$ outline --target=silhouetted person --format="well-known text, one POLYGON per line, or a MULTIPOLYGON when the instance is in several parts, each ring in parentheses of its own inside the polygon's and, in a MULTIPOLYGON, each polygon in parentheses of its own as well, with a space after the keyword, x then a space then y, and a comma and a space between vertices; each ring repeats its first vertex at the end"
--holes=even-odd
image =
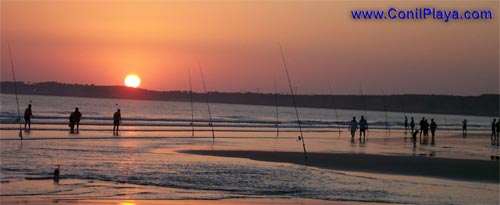
POLYGON ((435 121, 433 120, 435 119, 431 119, 430 128, 432 137, 431 141, 431 145, 434 145, 435 143, 435 132, 437 128, 437 125, 435 121))
POLYGON ((499 119, 496 124, 496 146, 500 146, 500 141, 499 143, 500 139, 500 119, 499 119))
POLYGON ((74 133, 75 121, 75 112, 72 112, 69 117, 69 121, 70 133, 74 133))
POLYGON ((405 117, 404 123, 405 131, 405 135, 407 133, 408 129, 408 119, 406 115, 405 117))
POLYGON ((79 111, 78 107, 76 107, 75 110, 75 117, 76 131, 78 134, 79 130, 79 126, 80 120, 82 116, 82 115, 79 111))
POLYGON ((121 122, 121 113, 119 108, 114 114, 113 117, 113 134, 119 135, 118 134, 119 130, 119 126, 121 122))
POLYGON ((419 143, 422 144, 422 135, 424 128, 425 124, 424 126, 425 121, 425 117, 424 116, 420 122, 419 121, 420 128, 420 132, 419 143))
POLYGON ((464 137, 467 133, 467 121, 465 118, 462 122, 462 130, 464 137))
POLYGON ((60 169, 59 171, 60 165, 56 165, 56 168, 53 173, 53 178, 54 182, 58 183, 60 178, 60 169))
POLYGON ((417 136, 419 132, 420 131, 416 130, 412 133, 412 140, 414 149, 416 147, 417 137, 417 136))
POLYGON ((31 119, 33 116, 31 107, 33 106, 30 104, 29 103, 28 108, 25 109, 24 115, 25 125, 24 127, 25 131, 30 130, 31 124, 31 119), (28 126, 28 130, 27 128, 28 126))
POLYGON ((493 145, 497 144, 495 143, 496 135, 496 119, 493 119, 493 121, 491 125, 492 132, 491 135, 491 144, 493 145))
POLYGON ((350 123, 349 126, 351 133, 351 141, 354 141, 354 137, 357 129, 358 127, 358 122, 356 121, 356 117, 353 117, 353 119, 350 123))
POLYGON ((366 138, 366 131, 368 128, 368 124, 366 120, 365 118, 364 120, 364 116, 361 116, 361 118, 359 122, 360 134, 360 139, 359 137, 360 142, 361 140, 362 135, 365 140, 366 138))
POLYGON ((411 129, 411 133, 413 133, 415 127, 415 123, 413 117, 411 117, 410 127, 411 129))
POLYGON ((430 124, 428 122, 426 118, 424 121, 424 143, 427 144, 428 144, 429 134, 428 135, 429 129, 430 124))

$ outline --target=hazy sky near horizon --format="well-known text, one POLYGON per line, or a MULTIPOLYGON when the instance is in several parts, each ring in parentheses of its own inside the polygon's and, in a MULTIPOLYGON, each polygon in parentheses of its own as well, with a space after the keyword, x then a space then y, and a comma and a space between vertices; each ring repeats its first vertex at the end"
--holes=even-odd
POLYGON ((2 36, 1 81, 11 81, 12 77, 6 42, 8 37, 12 50, 18 80, 28 82, 54 81, 58 82, 109 85, 123 85, 123 78, 130 73, 137 73, 143 80, 141 88, 160 90, 187 90, 189 69, 193 78, 193 88, 200 92, 202 88, 197 62, 201 62, 205 76, 208 90, 236 92, 243 91, 274 92, 273 80, 276 79, 280 92, 289 91, 279 52, 278 41, 282 44, 286 55, 292 81, 300 94, 325 94, 330 92, 328 84, 333 83, 335 94, 359 94, 361 85, 367 94, 393 94, 406 93, 472 95, 487 93, 499 93, 499 1, 275 1, 124 1, 107 0, 103 1, 70 0, 66 1, 22 1, 2 0, 1 5, 1 32, 2 36), (387 9, 392 7, 409 9, 422 6, 452 9, 492 9, 494 20, 454 21, 447 23, 432 20, 382 21, 352 20, 351 9, 387 9))

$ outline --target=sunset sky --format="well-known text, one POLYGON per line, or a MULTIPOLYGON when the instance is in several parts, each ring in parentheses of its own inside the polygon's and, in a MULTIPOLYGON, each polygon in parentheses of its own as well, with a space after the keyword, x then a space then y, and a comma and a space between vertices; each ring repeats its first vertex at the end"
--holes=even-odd
POLYGON ((70 83, 109 85, 123 85, 123 78, 130 73, 135 73, 142 78, 141 88, 157 90, 188 90, 188 74, 190 68, 193 78, 193 86, 197 92, 202 90, 200 75, 197 65, 198 61, 203 65, 208 90, 232 92, 249 91, 274 92, 273 79, 277 78, 279 90, 284 93, 288 87, 280 56, 278 43, 282 43, 288 62, 292 81, 300 94, 329 94, 328 82, 333 83, 336 94, 359 94, 360 86, 369 94, 394 94, 407 93, 473 95, 488 93, 499 93, 499 40, 498 1, 464 1, 459 6, 453 1, 333 1, 326 2, 252 1, 247 2, 219 1, 126 1, 80 1, 76 0, 58 1, 14 1, 2 0, 1 5, 1 32, 2 36, 1 81, 12 81, 6 42, 8 38, 12 49, 18 80, 28 82, 56 81, 70 83), (387 21, 353 20, 350 13, 352 9, 414 8, 420 6, 460 9, 493 9, 494 20, 456 21, 446 23, 431 20, 387 21))

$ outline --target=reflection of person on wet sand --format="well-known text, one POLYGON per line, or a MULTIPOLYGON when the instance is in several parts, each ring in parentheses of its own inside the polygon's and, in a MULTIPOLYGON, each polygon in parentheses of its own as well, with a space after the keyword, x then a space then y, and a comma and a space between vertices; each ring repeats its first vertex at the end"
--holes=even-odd
POLYGON ((121 122, 121 116, 120 109, 119 109, 114 113, 113 118, 113 134, 118 135, 119 130, 119 126, 121 122))
POLYGON ((33 116, 31 107, 33 106, 30 104, 29 104, 24 113, 25 124, 24 127, 25 131, 29 131, 31 127, 31 119, 33 116), (28 125, 28 130, 27 128, 28 125))

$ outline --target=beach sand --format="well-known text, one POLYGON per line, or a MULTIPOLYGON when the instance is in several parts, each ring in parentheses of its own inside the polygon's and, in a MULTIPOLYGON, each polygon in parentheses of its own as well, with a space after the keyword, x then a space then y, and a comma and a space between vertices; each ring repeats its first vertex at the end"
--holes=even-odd
POLYGON ((494 183, 499 183, 499 161, 440 158, 435 158, 420 156, 398 156, 367 154, 331 153, 307 153, 308 160, 304 159, 304 154, 300 152, 281 152, 259 151, 210 150, 188 150, 180 152, 188 153, 224 157, 244 158, 261 161, 291 163, 301 165, 337 170, 364 172, 371 172, 389 174, 408 175, 434 177, 458 180, 463 180, 494 183))

